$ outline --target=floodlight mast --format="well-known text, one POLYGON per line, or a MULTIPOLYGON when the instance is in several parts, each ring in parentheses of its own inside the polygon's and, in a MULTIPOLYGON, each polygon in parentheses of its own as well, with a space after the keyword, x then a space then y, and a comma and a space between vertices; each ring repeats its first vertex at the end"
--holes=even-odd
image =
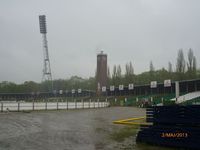
POLYGON ((40 15, 39 17, 40 31, 41 35, 42 33, 43 43, 43 49, 44 61, 43 72, 42 81, 49 81, 51 84, 51 91, 53 91, 53 86, 52 77, 50 63, 49 55, 48 50, 47 34, 46 36, 47 32, 46 23, 46 16, 44 15, 40 15))

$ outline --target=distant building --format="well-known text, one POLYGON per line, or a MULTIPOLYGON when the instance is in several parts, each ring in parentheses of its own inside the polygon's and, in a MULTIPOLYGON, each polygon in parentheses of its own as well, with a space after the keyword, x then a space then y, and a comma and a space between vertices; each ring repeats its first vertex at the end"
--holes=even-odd
POLYGON ((100 95, 101 91, 101 90, 103 86, 107 86, 107 54, 104 54, 102 50, 97 56, 97 70, 96 74, 97 84, 97 93, 99 93, 100 95))

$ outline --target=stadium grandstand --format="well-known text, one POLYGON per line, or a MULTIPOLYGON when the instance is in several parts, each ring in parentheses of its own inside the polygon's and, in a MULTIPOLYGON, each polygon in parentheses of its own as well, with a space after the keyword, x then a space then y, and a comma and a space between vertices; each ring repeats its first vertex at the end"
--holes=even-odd
MULTIPOLYGON (((105 99, 105 98, 109 101, 114 105, 124 105, 128 106, 135 105, 156 105, 162 103, 166 103, 166 104, 176 100, 176 92, 175 82, 172 82, 170 86, 166 87, 165 88, 164 83, 158 83, 156 87, 152 88, 150 84, 142 85, 134 85, 134 88, 130 90, 128 86, 124 86, 122 91, 118 88, 120 87, 116 87, 111 92, 110 87, 106 88, 99 98, 101 99, 105 99)), ((73 89, 71 90, 62 90, 50 92, 42 92, 20 93, 0 93, 0 99, 1 101, 5 101, 10 100, 8 101, 16 100, 14 101, 25 100, 23 101, 36 99, 57 98, 66 98, 71 99, 76 98, 76 99, 80 98, 87 99, 96 97, 96 92, 91 90, 81 90, 81 92, 77 90, 73 89)), ((192 103, 196 103, 200 102, 200 79, 196 79, 194 80, 189 80, 179 81, 179 87, 180 97, 177 99, 179 103, 186 103, 184 104, 192 103)))

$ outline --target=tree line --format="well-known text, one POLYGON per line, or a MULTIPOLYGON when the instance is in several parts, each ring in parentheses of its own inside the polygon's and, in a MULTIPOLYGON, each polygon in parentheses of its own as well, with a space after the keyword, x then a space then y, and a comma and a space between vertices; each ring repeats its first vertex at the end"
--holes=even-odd
POLYGON ((122 74, 120 65, 114 65, 112 75, 110 75, 110 71, 108 67, 108 79, 109 85, 113 85, 117 86, 121 84, 128 85, 129 83, 133 83, 137 85, 148 84, 152 81, 157 81, 161 83, 163 83, 163 81, 167 79, 171 79, 173 81, 187 80, 200 78, 200 71, 197 67, 197 61, 192 49, 189 49, 187 54, 187 58, 185 59, 184 53, 182 49, 181 48, 178 52, 175 66, 173 69, 173 65, 169 60, 168 64, 168 68, 155 69, 155 68, 152 61, 150 61, 149 66, 149 70, 140 74, 136 75, 134 72, 134 69, 131 61, 125 65, 125 72, 126 73, 122 74))
MULTIPOLYGON (((182 49, 179 49, 177 55, 176 64, 173 65, 169 60, 168 64, 168 68, 162 68, 156 70, 153 64, 153 61, 150 61, 149 66, 149 70, 144 72, 140 74, 134 74, 134 68, 132 62, 125 63, 125 72, 123 73, 120 65, 114 65, 111 74, 110 72, 110 68, 108 67, 107 73, 108 85, 120 86, 120 84, 127 85, 130 83, 134 83, 135 85, 139 85, 148 84, 152 81, 157 81, 161 83, 166 79, 170 79, 173 81, 187 80, 200 78, 200 69, 197 68, 197 60, 194 54, 192 49, 188 49, 187 58, 185 58, 184 53, 182 49)), ((21 93, 28 92, 26 93, 35 92, 45 92, 50 91, 51 83, 47 81, 38 83, 31 81, 26 81, 22 84, 16 84, 12 82, 6 81, 0 82, 0 93, 21 93)), ((82 88, 80 89, 96 90, 96 77, 92 77, 85 79, 81 77, 75 76, 70 77, 72 78, 66 79, 61 79, 53 80, 53 86, 54 90, 68 90, 82 88)))

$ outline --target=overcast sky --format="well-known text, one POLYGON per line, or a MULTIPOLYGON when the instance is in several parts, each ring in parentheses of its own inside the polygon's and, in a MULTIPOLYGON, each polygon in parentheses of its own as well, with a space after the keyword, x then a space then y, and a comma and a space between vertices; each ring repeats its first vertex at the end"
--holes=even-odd
POLYGON ((73 75, 77 75, 86 78, 94 75, 96 66, 96 56, 99 51, 98 49, 103 49, 108 55, 108 62, 111 72, 114 64, 120 64, 123 69, 126 62, 132 61, 134 68, 136 74, 149 70, 149 63, 151 59, 156 69, 168 66, 168 60, 175 64, 177 55, 177 50, 183 48, 186 57, 188 49, 192 48, 197 58, 199 68, 200 48, 200 0, 0 0, 0 81, 12 81, 18 83, 22 83, 29 80, 40 82, 42 78, 43 60, 42 37, 39 31, 38 15, 45 14, 47 21, 47 34, 51 67, 54 80, 59 78, 66 79, 73 75))

